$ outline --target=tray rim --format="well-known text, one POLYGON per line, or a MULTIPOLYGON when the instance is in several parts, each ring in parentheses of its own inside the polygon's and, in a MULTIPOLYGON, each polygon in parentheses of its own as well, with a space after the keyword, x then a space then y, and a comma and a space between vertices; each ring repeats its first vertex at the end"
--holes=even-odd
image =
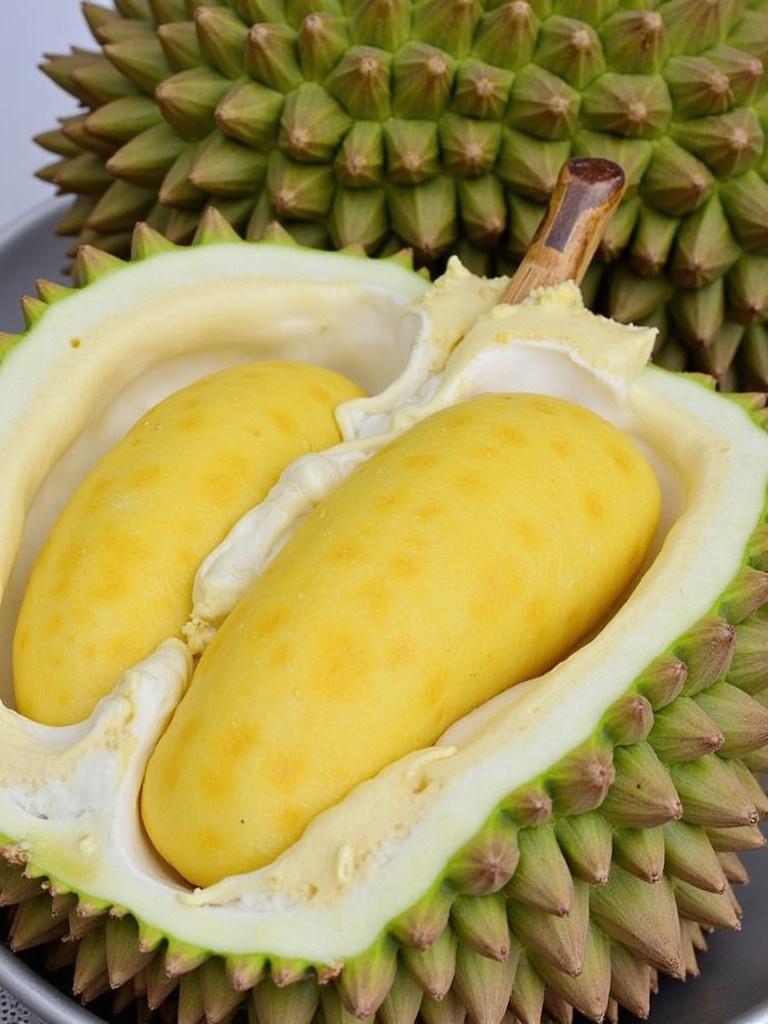
POLYGON ((26 233, 51 217, 55 213, 62 209, 62 198, 54 198, 42 201, 16 214, 13 218, 0 224, 0 248, 21 240, 26 233))
POLYGON ((23 1008, 32 1012, 45 1024, 103 1024, 103 1018, 98 1017, 56 988, 42 975, 38 973, 3 945, 0 945, 0 987, 16 999, 23 1008))

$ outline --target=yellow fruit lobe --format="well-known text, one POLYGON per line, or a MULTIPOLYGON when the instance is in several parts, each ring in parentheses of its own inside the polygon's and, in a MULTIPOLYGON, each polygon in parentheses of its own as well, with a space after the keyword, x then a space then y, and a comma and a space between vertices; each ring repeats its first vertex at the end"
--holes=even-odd
POLYGON ((278 363, 241 365, 209 376, 174 394, 147 413, 86 477, 60 516, 35 565, 21 609, 14 644, 14 686, 20 713, 45 724, 62 725, 84 720, 101 698, 113 690, 123 672, 149 655, 163 641, 178 634, 190 615, 195 572, 240 516, 263 499, 286 465, 302 454, 331 446, 341 440, 333 412, 339 403, 359 395, 359 389, 340 375, 322 368, 278 363))
POLYGON ((295 841, 314 817, 403 754, 432 744, 451 723, 505 688, 552 667, 609 614, 641 566, 657 526, 661 501, 655 475, 627 436, 596 415, 561 400, 532 395, 485 396, 432 415, 361 467, 311 514, 227 620, 200 663, 191 686, 149 764, 143 794, 143 820, 159 852, 187 879, 201 885, 264 865, 295 841))

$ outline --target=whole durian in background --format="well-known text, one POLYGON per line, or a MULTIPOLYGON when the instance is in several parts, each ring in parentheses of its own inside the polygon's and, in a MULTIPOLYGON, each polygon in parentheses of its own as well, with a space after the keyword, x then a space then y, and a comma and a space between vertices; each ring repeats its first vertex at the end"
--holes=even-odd
POLYGON ((424 264, 438 270, 454 251, 476 272, 505 271, 521 256, 534 233, 561 166, 570 155, 607 156, 624 166, 631 188, 602 245, 602 260, 584 285, 588 302, 616 318, 660 327, 659 361, 672 368, 692 367, 712 373, 724 388, 768 386, 768 153, 766 148, 768 32, 768 0, 348 0, 233 0, 220 6, 193 0, 115 0, 116 10, 84 2, 84 13, 102 49, 51 57, 43 68, 87 108, 37 140, 61 158, 40 174, 77 199, 58 229, 120 256, 128 252, 132 225, 143 218, 175 242, 189 242, 206 207, 213 204, 243 236, 256 240, 277 220, 301 243, 321 247, 360 245, 376 256, 410 245, 424 264))

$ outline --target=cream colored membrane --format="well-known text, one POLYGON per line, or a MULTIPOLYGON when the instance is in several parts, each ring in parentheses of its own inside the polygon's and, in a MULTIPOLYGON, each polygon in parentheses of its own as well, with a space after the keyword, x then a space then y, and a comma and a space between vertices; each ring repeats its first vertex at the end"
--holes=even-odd
POLYGON ((295 361, 325 365, 356 380, 366 391, 378 392, 402 372, 421 322, 405 313, 406 304, 426 289, 426 282, 392 264, 378 263, 372 273, 366 260, 296 251, 288 247, 222 245, 157 257, 122 270, 52 307, 33 333, 6 358, 0 373, 0 459, 4 495, 10 497, 0 541, 0 700, 12 707, 11 643, 18 612, 34 561, 58 514, 89 469, 155 403, 194 380, 227 366, 254 360, 295 361))

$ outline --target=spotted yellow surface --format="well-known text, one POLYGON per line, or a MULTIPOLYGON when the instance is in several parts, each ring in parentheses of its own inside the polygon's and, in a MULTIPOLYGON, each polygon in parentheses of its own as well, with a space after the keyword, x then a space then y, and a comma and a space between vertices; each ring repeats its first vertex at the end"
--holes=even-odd
POLYGON ((205 558, 244 512, 261 501, 287 464, 304 453, 334 445, 340 438, 333 413, 337 404, 360 394, 357 387, 336 373, 320 368, 288 364, 247 364, 211 375, 176 393, 151 410, 87 476, 59 518, 34 568, 20 613, 14 644, 14 679, 17 704, 23 715, 47 724, 68 724, 86 718, 100 698, 112 691, 123 671, 146 657, 161 641, 178 634, 191 612, 193 576, 205 558))
POLYGON ((505 688, 550 668, 609 613, 642 564, 657 525, 661 499, 654 473, 630 440, 598 416, 561 400, 529 395, 485 396, 431 416, 365 464, 315 510, 227 620, 198 667, 192 685, 150 761, 143 794, 143 820, 159 852, 190 881, 201 885, 266 864, 296 840, 314 817, 399 756, 433 743, 449 724, 505 688))

